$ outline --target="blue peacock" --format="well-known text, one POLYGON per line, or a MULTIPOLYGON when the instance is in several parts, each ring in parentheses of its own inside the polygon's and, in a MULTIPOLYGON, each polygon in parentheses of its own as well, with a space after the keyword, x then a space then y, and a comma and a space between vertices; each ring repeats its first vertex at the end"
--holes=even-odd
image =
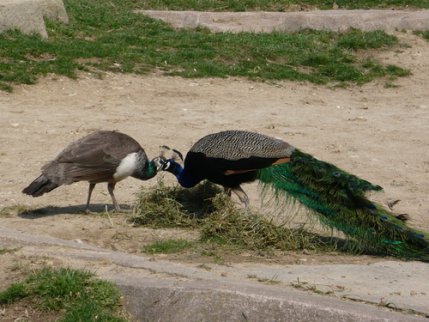
POLYGON ((196 142, 187 153, 183 168, 178 158, 184 159, 177 149, 170 159, 162 158, 163 170, 175 175, 180 185, 186 188, 192 187, 205 179, 222 186, 227 194, 235 193, 247 207, 249 199, 240 185, 246 182, 259 181, 266 187, 273 189, 276 197, 286 200, 297 201, 309 209, 323 225, 342 231, 345 235, 364 244, 374 252, 401 257, 429 261, 429 234, 409 227, 405 222, 407 218, 402 215, 395 215, 367 198, 364 193, 371 191, 381 191, 381 187, 348 173, 329 163, 317 159, 309 154, 303 152, 282 140, 254 132, 234 130, 230 130, 207 135, 196 142))

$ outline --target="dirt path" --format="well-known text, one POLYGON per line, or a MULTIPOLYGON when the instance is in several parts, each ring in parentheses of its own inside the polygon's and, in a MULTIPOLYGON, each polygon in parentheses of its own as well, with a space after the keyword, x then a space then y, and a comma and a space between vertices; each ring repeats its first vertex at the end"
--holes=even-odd
MULTIPOLYGON (((228 129, 247 129, 282 138, 301 149, 382 186, 385 192, 374 195, 374 199, 385 204, 389 200, 400 200, 393 210, 399 213, 407 213, 411 216, 410 225, 429 230, 429 54, 429 43, 409 34, 399 33, 399 37, 411 47, 396 52, 379 54, 389 63, 397 63, 410 69, 413 76, 395 81, 398 87, 385 88, 383 81, 359 87, 331 88, 304 83, 282 82, 274 84, 253 82, 240 79, 186 79, 154 75, 144 76, 108 74, 101 80, 89 74, 82 74, 78 80, 63 78, 46 78, 31 86, 18 86, 12 94, 0 92, 0 124, 2 131, 0 135, 0 207, 19 205, 34 207, 56 206, 48 216, 0 218, 1 225, 38 233, 48 234, 68 239, 82 239, 103 246, 117 231, 101 234, 99 230, 110 225, 105 218, 95 219, 91 224, 85 216, 69 215, 81 211, 86 198, 87 184, 83 183, 62 187, 36 200, 21 193, 22 188, 38 175, 40 167, 55 156, 65 145, 95 129, 115 129, 130 134, 144 146, 149 157, 156 156, 160 144, 172 145, 184 152, 200 137, 212 132, 228 129)), ((128 178, 117 185, 117 197, 120 203, 132 204, 140 187, 154 185, 155 181, 143 182, 128 178)), ((101 211, 111 201, 103 184, 94 190, 93 201, 101 211)), ((138 231, 139 237, 123 248, 118 244, 119 249, 129 250, 146 239, 146 231, 138 231)), ((245 187, 250 193, 251 203, 257 206, 256 184, 245 187)), ((165 174, 167 182, 173 183, 172 176, 165 174)))

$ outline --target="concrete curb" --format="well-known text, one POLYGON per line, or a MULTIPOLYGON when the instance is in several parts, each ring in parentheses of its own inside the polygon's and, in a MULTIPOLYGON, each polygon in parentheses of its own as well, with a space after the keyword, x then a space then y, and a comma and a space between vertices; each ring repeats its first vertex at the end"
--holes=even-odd
POLYGON ((171 283, 167 285, 158 280, 143 280, 135 279, 132 285, 129 280, 125 283, 115 276, 114 280, 122 291, 126 299, 129 311, 136 316, 148 321, 268 321, 299 321, 304 322, 327 321, 399 321, 427 321, 426 319, 375 308, 361 303, 342 302, 331 298, 303 293, 291 290, 276 291, 267 287, 256 287, 230 284, 226 286, 206 281, 171 283))
MULTIPOLYGON (((334 321, 428 321, 425 318, 399 312, 393 312, 385 308, 323 296, 298 290, 282 285, 269 285, 244 278, 238 279, 228 273, 224 277, 219 276, 219 271, 209 271, 197 268, 193 265, 164 261, 154 261, 146 257, 107 250, 77 241, 63 240, 47 236, 35 236, 0 226, 0 247, 23 246, 18 252, 23 256, 60 259, 71 267, 82 268, 97 268, 97 274, 116 283, 123 292, 128 310, 141 321, 315 321, 334 321), (102 263, 95 266, 95 262, 102 263)), ((234 266, 232 270, 241 269, 234 266)), ((299 265, 305 271, 305 266, 299 265)), ((228 269, 222 266, 222 270, 228 269)))
POLYGON ((187 11, 172 11, 138 10, 137 12, 166 22, 177 28, 190 28, 203 27, 215 32, 260 32, 283 31, 292 32, 305 29, 344 31, 350 28, 360 29, 365 31, 378 30, 429 30, 429 10, 412 11, 396 10, 331 10, 300 12, 209 12, 187 11))
POLYGON ((39 34, 44 38, 48 37, 44 21, 44 18, 47 18, 65 23, 68 23, 68 17, 63 4, 62 0, 0 0, 0 32, 1 32, 11 29, 18 29, 25 33, 30 34, 35 33, 39 34))

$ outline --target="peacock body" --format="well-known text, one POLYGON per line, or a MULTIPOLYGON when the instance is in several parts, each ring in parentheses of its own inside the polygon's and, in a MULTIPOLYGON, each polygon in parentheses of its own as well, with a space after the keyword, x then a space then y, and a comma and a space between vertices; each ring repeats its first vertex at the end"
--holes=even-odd
POLYGON ((183 187, 192 187, 204 179, 222 185, 228 194, 234 192, 246 206, 249 200, 239 184, 258 180, 267 188, 273 189, 276 197, 288 201, 297 201, 311 211, 323 225, 342 231, 345 235, 364 244, 374 252, 429 261, 429 234, 408 227, 401 217, 395 215, 367 198, 366 193, 370 191, 381 191, 381 187, 348 173, 329 163, 317 159, 278 139, 254 132, 230 130, 207 135, 195 143, 186 155, 183 168, 174 158, 165 161, 164 170, 173 173, 183 187))

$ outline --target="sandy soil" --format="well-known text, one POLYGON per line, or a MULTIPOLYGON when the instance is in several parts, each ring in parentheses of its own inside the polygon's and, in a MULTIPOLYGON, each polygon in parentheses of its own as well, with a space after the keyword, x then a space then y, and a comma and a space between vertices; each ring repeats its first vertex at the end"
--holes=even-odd
MULTIPOLYGON (((38 175, 40 167, 52 158, 70 142, 96 129, 115 129, 133 136, 144 146, 149 157, 157 156, 159 145, 166 144, 186 152, 197 139, 209 133, 227 129, 243 129, 256 131, 281 138, 303 150, 384 187, 384 192, 373 195, 373 199, 384 204, 392 200, 401 200, 394 207, 394 212, 410 214, 410 226, 429 230, 429 57, 429 43, 413 35, 401 33, 399 37, 410 46, 394 52, 375 53, 387 63, 396 63, 412 70, 412 76, 395 81, 396 87, 385 88, 383 80, 360 87, 338 88, 292 82, 264 83, 238 79, 186 79, 156 75, 145 76, 108 74, 101 80, 90 74, 83 74, 76 80, 59 77, 48 77, 31 86, 18 86, 12 94, 0 92, 0 207, 19 206, 35 208, 54 207, 33 216, 12 215, 0 217, 0 224, 36 234, 46 234, 67 239, 78 239, 102 246, 125 251, 138 252, 143 244, 154 239, 181 235, 177 230, 156 232, 146 229, 131 229, 125 218, 113 216, 113 225, 105 215, 86 216, 81 214, 86 199, 87 183, 79 183, 59 188, 46 195, 35 199, 21 194, 21 190, 38 175)), ((117 184, 116 195, 120 203, 131 206, 141 186, 155 185, 155 180, 143 182, 130 178, 117 184)), ((104 205, 111 202, 104 185, 97 185, 93 195, 94 210, 103 212, 104 205)), ((252 205, 258 205, 256 183, 244 187, 249 193, 252 205)), ((162 174, 170 185, 175 182, 170 174, 162 174)), ((345 260, 333 256, 328 261, 345 260)))

